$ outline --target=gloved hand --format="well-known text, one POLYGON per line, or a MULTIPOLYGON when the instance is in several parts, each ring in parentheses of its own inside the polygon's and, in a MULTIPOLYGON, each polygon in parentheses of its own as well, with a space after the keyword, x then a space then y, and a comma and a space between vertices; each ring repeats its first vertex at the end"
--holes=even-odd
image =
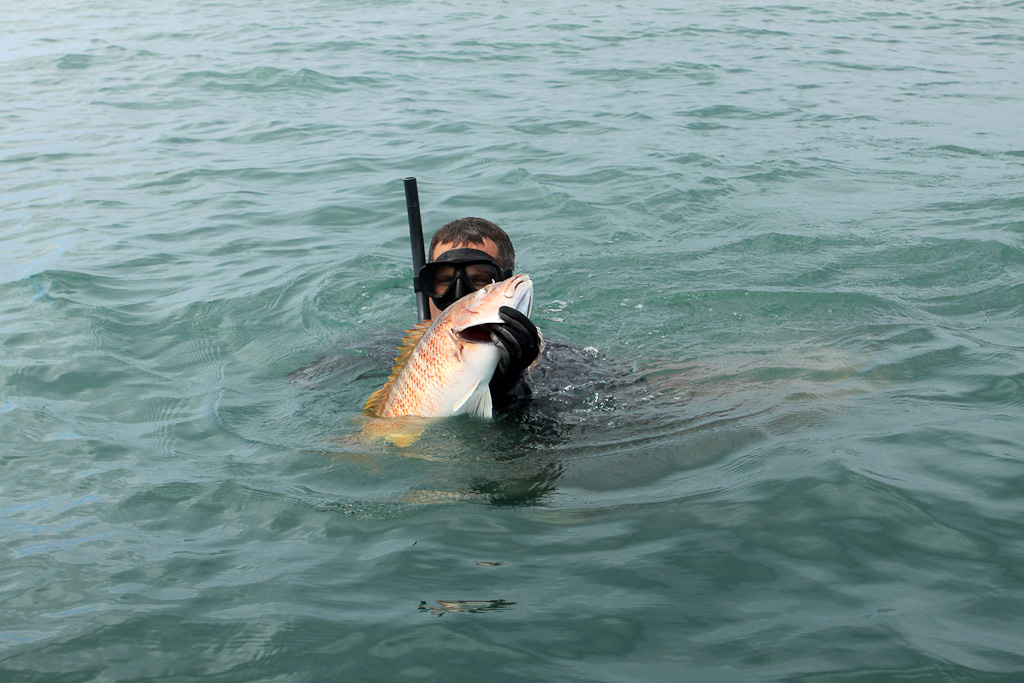
POLYGON ((523 371, 538 358, 541 347, 541 339, 537 328, 526 315, 514 308, 505 306, 499 308, 499 316, 505 323, 492 325, 490 335, 499 352, 499 363, 489 386, 495 391, 507 392, 518 380, 523 371))

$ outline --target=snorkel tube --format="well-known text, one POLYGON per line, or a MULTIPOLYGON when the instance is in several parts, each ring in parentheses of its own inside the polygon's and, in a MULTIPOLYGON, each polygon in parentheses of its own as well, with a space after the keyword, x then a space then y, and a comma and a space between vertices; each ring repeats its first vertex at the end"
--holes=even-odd
POLYGON ((423 234, 418 194, 417 181, 415 177, 405 177, 404 183, 409 224, 413 264, 413 286, 416 297, 418 318, 421 322, 429 319, 429 310, 427 296, 421 287, 419 280, 419 273, 425 262, 423 234))

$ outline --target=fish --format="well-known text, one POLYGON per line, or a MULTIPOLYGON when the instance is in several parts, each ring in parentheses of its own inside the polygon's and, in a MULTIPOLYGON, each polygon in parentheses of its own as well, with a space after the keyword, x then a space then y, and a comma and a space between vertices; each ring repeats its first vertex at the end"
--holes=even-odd
POLYGON ((533 284, 528 274, 521 274, 505 280, 491 283, 451 304, 433 321, 422 322, 410 329, 403 340, 391 375, 383 387, 374 392, 364 404, 364 413, 370 417, 392 418, 405 417, 436 418, 465 414, 491 419, 493 407, 489 384, 499 362, 498 347, 491 341, 489 326, 504 323, 497 313, 501 306, 510 306, 529 316, 532 308, 533 284))

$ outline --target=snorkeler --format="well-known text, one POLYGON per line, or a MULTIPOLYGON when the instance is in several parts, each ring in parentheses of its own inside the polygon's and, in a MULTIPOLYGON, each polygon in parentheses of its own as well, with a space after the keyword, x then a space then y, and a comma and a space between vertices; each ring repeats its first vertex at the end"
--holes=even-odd
MULTIPOLYGON (((546 338, 542 345, 536 325, 526 315, 511 307, 501 307, 498 312, 503 323, 490 325, 490 336, 499 353, 499 362, 489 385, 495 411, 538 434, 560 434, 564 416, 576 410, 610 405, 621 388, 628 388, 633 382, 628 369, 604 362, 594 347, 580 348, 558 339, 546 338)), ((419 321, 432 320, 455 301, 495 281, 504 281, 513 276, 515 253, 509 234, 490 221, 471 217, 457 219, 442 226, 432 237, 429 251, 425 251, 415 178, 406 178, 405 183, 413 261, 414 286, 419 321)), ((317 358, 312 364, 290 373, 289 379, 302 387, 313 388, 340 377, 343 384, 372 377, 385 380, 395 358, 394 331, 360 331, 358 343, 341 342, 340 347, 317 358)))
MULTIPOLYGON (((512 276, 515 263, 515 252, 508 234, 495 224, 482 218, 468 217, 452 221, 441 227, 433 236, 429 251, 430 261, 420 268, 417 280, 418 289, 429 297, 429 318, 434 319, 453 302, 493 282, 505 280, 512 276)), ((504 324, 492 325, 490 335, 499 352, 499 363, 489 386, 493 394, 508 395, 522 381, 524 370, 538 358, 541 346, 537 326, 523 313, 507 305, 498 311, 504 324)))

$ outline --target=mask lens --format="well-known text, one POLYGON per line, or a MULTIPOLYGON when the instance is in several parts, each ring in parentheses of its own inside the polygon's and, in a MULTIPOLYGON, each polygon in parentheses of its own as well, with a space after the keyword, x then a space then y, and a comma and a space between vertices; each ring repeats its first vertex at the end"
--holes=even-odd
POLYGON ((468 279, 472 284, 474 290, 478 290, 491 283, 499 279, 498 267, 490 264, 473 264, 465 267, 465 273, 468 279))
POLYGON ((455 279, 455 268, 450 265, 441 265, 430 269, 424 268, 424 274, 425 280, 422 284, 424 290, 430 296, 442 296, 455 279))

